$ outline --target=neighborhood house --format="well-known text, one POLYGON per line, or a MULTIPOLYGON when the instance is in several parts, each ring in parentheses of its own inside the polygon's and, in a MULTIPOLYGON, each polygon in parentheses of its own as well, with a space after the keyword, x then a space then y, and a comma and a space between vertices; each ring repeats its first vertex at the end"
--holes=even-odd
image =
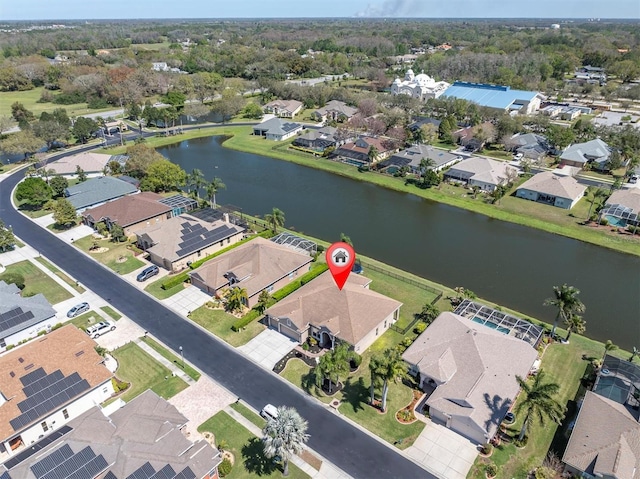
POLYGON ((507 183, 509 177, 517 174, 517 170, 507 164, 507 163, 482 157, 472 157, 454 165, 443 174, 444 178, 451 181, 464 183, 471 187, 478 186, 482 191, 492 192, 498 186, 507 183))
POLYGON ((286 122, 279 118, 275 117, 261 122, 263 123, 253 126, 253 134, 257 136, 262 136, 269 140, 278 141, 282 141, 294 136, 303 129, 303 125, 292 122, 286 122))
POLYGON ((587 478, 622 479, 637 477, 640 467, 640 367, 628 361, 606 355, 592 390, 587 392, 582 402, 567 446, 562 459, 566 466, 566 472, 587 478))
POLYGON ((484 320, 476 321, 451 312, 444 312, 427 328, 403 354, 403 358, 410 366, 410 372, 418 377, 419 384, 427 394, 426 402, 431 417, 449 428, 479 444, 487 443, 493 438, 506 414, 514 403, 520 389, 515 376, 526 378, 537 358, 537 351, 526 341, 512 336, 507 328, 490 327, 484 320))
POLYGON ((112 479, 166 478, 177 479, 214 479, 219 478, 217 468, 222 461, 221 453, 204 439, 190 440, 183 429, 188 420, 172 405, 152 391, 148 390, 108 416, 98 404, 94 406, 61 428, 55 437, 47 437, 35 446, 36 453, 16 458, 0 466, 1 479, 50 478, 89 479, 93 478, 112 479))
POLYGON ((72 325, 67 325, 0 356, 0 457, 10 457, 30 447, 42 437, 62 429, 66 423, 109 398, 114 392, 111 372, 103 365, 104 359, 95 352, 96 343, 84 332, 72 325))
POLYGON ((525 182, 517 189, 516 194, 517 197, 534 201, 565 209, 570 209, 576 205, 580 199, 584 196, 587 186, 579 183, 574 177, 565 175, 558 175, 551 171, 546 171, 537 174, 525 182))
POLYGON ((140 230, 137 234, 137 245, 149 254, 150 261, 172 272, 183 270, 192 262, 205 257, 239 241, 244 237, 245 229, 230 222, 227 214, 224 219, 208 222, 187 214, 183 214, 158 223, 140 230))
POLYGON ((353 346, 356 352, 362 353, 393 324, 397 321, 402 303, 382 295, 369 289, 370 279, 351 273, 342 290, 338 290, 330 273, 327 271, 265 311, 269 326, 299 343, 303 343, 310 337, 316 339, 322 347, 333 348, 337 341, 344 341, 353 346))
POLYGON ((339 147, 333 152, 332 157, 344 162, 358 166, 361 166, 375 163, 385 158, 394 151, 391 145, 383 139, 365 136, 363 136, 352 142, 346 143, 339 147))
POLYGON ((47 164, 47 168, 53 170, 56 174, 65 176, 77 174, 78 167, 87 174, 102 173, 110 162, 119 160, 113 160, 113 155, 102 154, 91 152, 84 152, 74 155, 65 157, 53 162, 47 164))
POLYGON ((250 241, 220 255, 212 259, 190 274, 192 284, 209 294, 216 295, 224 288, 240 287, 247 291, 247 306, 251 308, 257 303, 259 295, 263 290, 272 293, 283 287, 309 270, 310 264, 313 258, 289 246, 280 245, 260 237, 256 237, 250 241))
POLYGON ((128 182, 109 176, 103 176, 105 177, 93 178, 69 187, 65 189, 64 193, 67 200, 73 205, 76 210, 82 211, 87 208, 99 205, 126 195, 132 194, 137 192, 138 188, 128 182))
POLYGON ((0 279, 0 352, 4 351, 8 346, 14 346, 25 340, 34 338, 41 332, 50 330, 52 326, 56 324, 56 313, 42 293, 27 297, 21 297, 19 288, 14 284, 8 284, 0 279))
POLYGON ((357 108, 354 108, 339 100, 332 100, 327 102, 325 106, 311 113, 311 117, 318 122, 334 121, 339 122, 349 121, 357 112, 357 108))
POLYGON ((335 127, 328 126, 318 129, 309 129, 294 140, 292 144, 300 147, 322 152, 328 148, 344 144, 346 140, 345 138, 340 138, 335 127))
POLYGON ((403 167, 409 168, 410 172, 414 174, 420 174, 423 169, 421 165, 422 160, 431 160, 434 164, 429 168, 435 171, 440 171, 462 160, 461 156, 439 149, 437 149, 429 145, 417 144, 396 153, 380 163, 380 167, 385 167, 394 166, 398 168, 403 167))
POLYGON ((571 145, 565 149, 560 157, 560 164, 564 166, 570 166, 582 168, 588 165, 597 170, 606 170, 608 161, 611 154, 611 150, 605 142, 598 138, 587 142, 579 143, 571 145))
POLYGON ((607 200, 603 209, 600 214, 602 217, 606 218, 610 225, 620 227, 624 227, 628 225, 635 226, 640 225, 639 215, 640 215, 640 188, 631 188, 627 189, 615 190, 607 200))
POLYGON ((275 115, 278 117, 288 118, 292 118, 302 110, 303 104, 302 102, 295 100, 275 100, 264 105, 263 109, 266 113, 270 113, 275 115))

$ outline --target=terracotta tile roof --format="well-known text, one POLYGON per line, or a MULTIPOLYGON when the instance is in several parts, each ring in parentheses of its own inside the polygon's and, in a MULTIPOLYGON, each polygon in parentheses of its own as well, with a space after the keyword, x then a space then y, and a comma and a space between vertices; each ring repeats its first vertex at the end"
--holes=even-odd
POLYGON ((342 291, 337 289, 330 272, 326 272, 299 289, 266 311, 269 316, 280 318, 287 318, 297 327, 298 331, 305 331, 311 325, 318 327, 325 327, 330 330, 333 335, 351 344, 355 345, 392 313, 401 307, 402 303, 366 288, 371 280, 359 275, 351 274, 342 291))
POLYGON ((111 201, 97 207, 86 210, 82 213, 83 217, 92 218, 96 223, 106 218, 124 228, 148 219, 162 214, 172 212, 171 208, 158 201, 163 198, 161 195, 151 192, 140 192, 142 193, 122 197, 118 199, 111 201))
POLYGON ((25 345, 9 352, 0 357, 0 392, 8 401, 0 405, 0 440, 8 438, 17 432, 9 422, 22 414, 17 404, 27 398, 20 378, 42 367, 48 375, 59 369, 66 378, 76 372, 81 378, 86 380, 92 390, 113 376, 102 363, 103 358, 96 353, 94 349, 97 343, 85 333, 72 325, 67 325, 44 336, 36 338, 25 345))
POLYGON ((298 252, 287 246, 279 245, 263 238, 258 237, 209 261, 190 275, 202 281, 211 288, 216 290, 227 285, 229 281, 224 275, 230 271, 241 281, 236 285, 246 289, 249 297, 253 296, 290 273, 311 262, 312 258, 308 255, 298 252))
POLYGON ((563 462, 581 471, 601 477, 609 477, 619 479, 625 479, 633 477, 633 470, 640 471, 640 423, 638 419, 638 411, 634 411, 626 406, 588 390, 585 397, 563 457, 563 462))

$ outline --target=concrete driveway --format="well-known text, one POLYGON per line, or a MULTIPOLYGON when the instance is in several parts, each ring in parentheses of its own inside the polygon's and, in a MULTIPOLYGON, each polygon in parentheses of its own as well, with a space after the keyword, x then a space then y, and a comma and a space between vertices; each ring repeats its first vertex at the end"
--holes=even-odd
POLYGON ((440 424, 427 420, 427 425, 411 447, 406 449, 405 453, 433 474, 442 479, 465 479, 478 454, 478 449, 476 444, 440 424))
POLYGON ((139 326, 127 317, 124 317, 115 322, 116 329, 97 338, 96 341, 99 345, 111 351, 128 343, 144 335, 144 330, 139 326))
POLYGON ((197 288, 192 286, 190 286, 162 301, 164 305, 172 309, 181 315, 187 317, 189 312, 193 311, 205 304, 207 302, 211 300, 211 297, 197 288))
POLYGON ((266 329, 261 333, 246 344, 237 349, 243 353, 262 367, 268 370, 272 370, 276 363, 292 350, 298 343, 291 340, 282 334, 272 329, 266 329))

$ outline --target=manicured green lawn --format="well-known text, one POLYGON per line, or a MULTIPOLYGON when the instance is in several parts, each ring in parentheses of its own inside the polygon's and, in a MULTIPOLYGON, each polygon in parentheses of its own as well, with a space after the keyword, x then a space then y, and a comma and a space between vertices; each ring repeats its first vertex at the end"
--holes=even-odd
POLYGON ((117 321, 122 318, 122 315, 113 309, 109 306, 104 306, 100 308, 109 316, 114 320, 117 321))
POLYGON ((113 243, 106 239, 96 240, 90 236, 75 241, 73 245, 88 253, 97 260, 119 274, 123 275, 131 272, 145 265, 145 263, 139 260, 134 256, 133 252, 126 248, 128 243, 113 243), (90 253, 89 250, 95 242, 100 247, 108 248, 108 251, 100 253, 90 253), (119 262, 123 257, 126 261, 119 262))
POLYGON ((36 260, 43 265, 57 276, 61 278, 66 283, 80 293, 84 293, 86 290, 75 281, 74 282, 71 278, 61 271, 58 268, 42 257, 37 257, 36 260))
POLYGON ((232 403, 230 407, 239 413, 261 429, 266 425, 266 421, 259 415, 255 413, 250 409, 243 404, 239 402, 234 402, 236 403, 232 403))
POLYGON ((174 364, 180 368, 184 369, 185 373, 189 376, 196 381, 201 377, 201 374, 196 370, 187 364, 185 362, 184 367, 183 366, 182 360, 151 338, 147 337, 143 337, 142 340, 144 342, 153 349, 166 359, 174 364))
POLYGON ((175 286, 171 288, 166 290, 162 288, 162 284, 169 278, 164 277, 155 281, 154 281, 144 288, 145 291, 152 295, 156 298, 160 300, 168 298, 184 289, 184 285, 182 283, 175 286))
MULTIPOLYGON (((224 440, 227 444, 227 450, 234 455, 235 463, 230 474, 226 477, 230 479, 282 478, 281 466, 274 464, 272 460, 264 457, 262 442, 249 431, 230 417, 226 412, 220 411, 197 428, 200 433, 208 432, 213 433, 217 444, 224 440)), ((289 477, 293 479, 309 478, 309 476, 292 463, 289 463, 289 477)))
POLYGON ((233 346, 238 347, 245 344, 265 329, 265 326, 260 323, 256 320, 247 325, 242 331, 235 332, 230 328, 238 318, 219 309, 213 310, 203 306, 191 312, 190 319, 233 346))
POLYGON ((94 310, 91 310, 87 312, 70 320, 69 322, 77 327, 85 332, 88 327, 105 319, 94 310))
POLYGON ((111 105, 107 108, 93 110, 87 108, 87 103, 82 103, 65 105, 50 103, 38 103, 44 88, 39 87, 28 91, 6 92, 0 92, 0 115, 11 115, 11 105, 15 102, 21 102, 26 108, 37 116, 44 111, 50 112, 57 108, 64 108, 69 117, 111 110, 117 108, 111 105))
POLYGON ((188 384, 178 377, 173 377, 171 371, 159 363, 135 344, 131 342, 115 350, 111 353, 118 362, 118 368, 115 374, 118 378, 131 384, 121 397, 126 403, 149 388, 157 394, 165 399, 169 399, 186 388, 188 384))
POLYGON ((3 279, 3 275, 10 273, 19 273, 24 277, 25 283, 25 287, 22 293, 23 296, 30 296, 41 292, 51 304, 56 304, 72 297, 72 295, 29 261, 25 260, 6 267, 6 271, 0 276, 0 280, 3 279))

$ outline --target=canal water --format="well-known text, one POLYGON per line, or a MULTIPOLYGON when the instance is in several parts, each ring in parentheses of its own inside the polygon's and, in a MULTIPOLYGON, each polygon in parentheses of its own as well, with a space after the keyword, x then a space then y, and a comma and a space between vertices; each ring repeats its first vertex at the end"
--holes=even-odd
POLYGON ((218 175, 228 187, 217 194, 217 203, 236 205, 248 214, 265 215, 275 206, 285 212, 287 226, 327 241, 338 241, 342 232, 351 237, 357 252, 451 287, 464 286, 480 296, 548 322, 554 321, 555 309, 541 305, 553 293, 552 286, 567 283, 581 290, 580 297, 586 306, 587 336, 603 341, 609 339, 623 348, 640 347, 640 257, 619 253, 589 244, 498 220, 435 202, 287 162, 223 148, 221 136, 186 141, 157 150, 188 172, 196 168, 202 170, 208 180, 218 175))

